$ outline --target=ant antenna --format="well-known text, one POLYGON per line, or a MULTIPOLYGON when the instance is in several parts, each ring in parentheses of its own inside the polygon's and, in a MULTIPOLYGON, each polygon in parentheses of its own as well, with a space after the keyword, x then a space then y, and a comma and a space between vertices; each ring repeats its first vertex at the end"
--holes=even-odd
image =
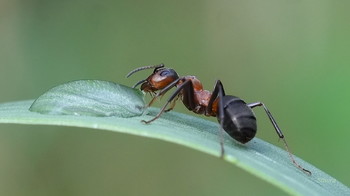
POLYGON ((133 70, 126 75, 127 78, 133 74, 137 72, 142 70, 155 68, 155 70, 159 68, 165 67, 164 66, 164 64, 162 63, 158 65, 152 65, 140 67, 133 70))
POLYGON ((146 79, 142 80, 141 80, 132 86, 132 88, 135 88, 139 85, 147 81, 146 79))

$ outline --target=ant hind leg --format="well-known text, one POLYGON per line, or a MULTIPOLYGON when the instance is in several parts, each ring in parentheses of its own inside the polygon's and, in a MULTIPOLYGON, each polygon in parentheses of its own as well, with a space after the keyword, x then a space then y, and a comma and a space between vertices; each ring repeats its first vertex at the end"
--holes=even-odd
POLYGON ((288 152, 290 158, 293 164, 298 168, 307 174, 310 175, 312 174, 311 171, 308 170, 304 168, 299 164, 296 161, 293 156, 293 155, 289 149, 288 145, 281 130, 277 124, 275 120, 272 115, 268 109, 265 105, 264 103, 260 102, 253 102, 255 103, 251 103, 247 104, 248 107, 253 108, 258 106, 262 106, 264 109, 267 115, 275 129, 277 134, 278 134, 279 138, 282 139, 287 152, 288 152))

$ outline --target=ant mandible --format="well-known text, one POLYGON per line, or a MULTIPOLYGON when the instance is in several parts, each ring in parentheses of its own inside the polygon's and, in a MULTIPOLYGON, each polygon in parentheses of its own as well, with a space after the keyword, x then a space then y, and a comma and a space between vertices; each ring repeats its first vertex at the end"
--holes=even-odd
MULTIPOLYGON (((175 91, 168 99, 166 103, 161 109, 159 113, 152 119, 147 121, 143 120, 141 121, 147 124, 159 118, 163 112, 167 112, 173 109, 177 100, 180 98, 187 109, 195 113, 210 116, 216 117, 221 126, 221 131, 224 130, 234 139, 243 144, 248 142, 254 138, 257 130, 256 119, 252 109, 258 106, 262 106, 275 129, 278 136, 283 142, 293 164, 298 168, 309 175, 311 175, 310 171, 305 169, 296 162, 289 148, 282 132, 268 109, 262 102, 246 103, 241 99, 234 96, 226 95, 222 84, 220 80, 216 81, 214 89, 212 92, 203 89, 201 82, 194 76, 187 76, 179 77, 175 70, 164 67, 164 63, 159 65, 155 65, 140 67, 128 73, 126 77, 128 77, 137 72, 142 70, 155 68, 154 69, 153 73, 147 78, 136 83, 133 87, 134 88, 141 84, 141 90, 154 96, 147 106, 148 108, 158 98, 174 87, 178 87, 175 91), (169 108, 166 109, 169 104, 171 104, 169 108)), ((220 141, 221 149, 221 158, 224 154, 224 147, 223 140, 222 137, 220 141)))

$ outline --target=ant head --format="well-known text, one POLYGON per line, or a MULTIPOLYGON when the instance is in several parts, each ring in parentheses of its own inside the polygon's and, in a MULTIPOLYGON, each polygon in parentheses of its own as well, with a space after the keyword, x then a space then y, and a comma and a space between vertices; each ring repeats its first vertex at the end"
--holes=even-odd
POLYGON ((128 77, 137 72, 142 70, 154 68, 154 70, 152 74, 146 79, 140 81, 133 86, 133 88, 141 84, 141 90, 142 90, 146 92, 154 92, 156 91, 164 88, 174 81, 178 79, 179 77, 175 70, 167 68, 164 67, 164 64, 159 64, 161 65, 146 66, 138 68, 130 72, 127 76, 128 77))
POLYGON ((141 86, 141 90, 145 91, 146 92, 153 92, 164 88, 179 78, 179 77, 175 70, 169 68, 165 68, 163 67, 161 68, 155 68, 153 74, 151 74, 141 86))

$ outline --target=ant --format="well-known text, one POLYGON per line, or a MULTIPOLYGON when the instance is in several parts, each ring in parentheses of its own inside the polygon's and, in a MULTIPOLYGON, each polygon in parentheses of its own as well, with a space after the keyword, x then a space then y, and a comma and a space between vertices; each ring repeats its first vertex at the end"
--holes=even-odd
POLYGON ((179 77, 175 70, 164 67, 164 64, 156 65, 146 66, 135 69, 127 74, 128 77, 139 71, 147 69, 154 69, 153 73, 147 78, 136 83, 133 87, 134 88, 141 84, 141 90, 151 94, 152 98, 147 107, 151 106, 154 101, 174 87, 176 87, 175 91, 168 99, 166 103, 161 109, 159 113, 152 119, 147 121, 143 120, 141 121, 147 124, 159 118, 163 113, 172 110, 175 106, 176 101, 180 98, 187 109, 201 115, 216 117, 221 127, 221 138, 220 142, 221 148, 221 159, 224 155, 224 147, 222 135, 222 129, 228 133, 232 138, 243 144, 248 142, 255 137, 257 129, 256 118, 252 110, 253 107, 262 106, 274 127, 279 138, 282 139, 285 147, 293 164, 298 168, 309 175, 311 175, 310 171, 305 169, 296 162, 289 148, 282 132, 269 110, 263 102, 246 103, 241 99, 235 96, 226 95, 222 84, 220 80, 216 81, 214 88, 212 92, 203 89, 201 82, 194 76, 187 76, 179 77), (169 104, 171 104, 169 108, 166 109, 169 104))

